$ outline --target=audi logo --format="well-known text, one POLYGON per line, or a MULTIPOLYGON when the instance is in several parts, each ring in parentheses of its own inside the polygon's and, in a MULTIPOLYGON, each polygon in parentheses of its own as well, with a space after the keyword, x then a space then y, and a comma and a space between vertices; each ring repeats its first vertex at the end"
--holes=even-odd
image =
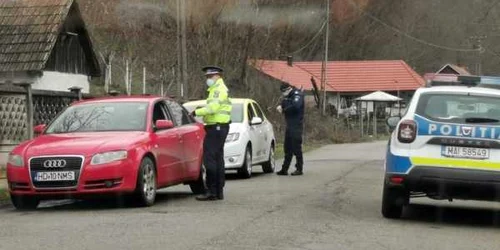
POLYGON ((43 166, 46 168, 61 168, 65 167, 67 163, 66 160, 62 159, 58 159, 60 160, 48 160, 44 161, 43 166))

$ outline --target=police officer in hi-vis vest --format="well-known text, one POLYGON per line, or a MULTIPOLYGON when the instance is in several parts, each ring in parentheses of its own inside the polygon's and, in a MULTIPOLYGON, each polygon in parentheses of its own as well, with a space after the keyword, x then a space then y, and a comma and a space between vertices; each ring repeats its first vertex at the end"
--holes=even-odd
POLYGON ((206 193, 195 198, 201 201, 223 199, 223 189, 225 182, 224 149, 224 144, 229 131, 229 127, 232 107, 228 94, 228 90, 221 76, 223 71, 220 67, 212 66, 207 66, 202 69, 205 73, 208 90, 207 106, 194 110, 190 115, 197 116, 202 116, 205 124, 206 135, 204 141, 203 159, 206 170, 206 181, 207 189, 206 193))

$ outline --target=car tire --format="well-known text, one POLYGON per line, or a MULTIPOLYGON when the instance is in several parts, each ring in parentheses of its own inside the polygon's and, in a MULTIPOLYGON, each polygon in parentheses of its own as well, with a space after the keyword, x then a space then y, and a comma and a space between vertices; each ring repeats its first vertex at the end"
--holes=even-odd
POLYGON ((14 207, 19 210, 35 210, 38 206, 40 202, 40 200, 34 197, 22 196, 14 195, 10 195, 11 201, 14 207))
POLYGON ((409 198, 409 194, 405 190, 401 188, 388 187, 384 183, 382 202, 382 214, 385 218, 396 219, 400 218, 402 215, 403 209, 409 198))
POLYGON ((264 173, 273 173, 275 170, 275 151, 274 146, 271 146, 270 149, 269 157, 268 161, 267 161, 262 164, 262 168, 264 173))
POLYGON ((197 180, 189 184, 191 191, 195 194, 204 194, 206 191, 206 184, 205 186, 206 178, 206 171, 204 165, 202 164, 200 168, 200 174, 197 180))
POLYGON ((137 205, 142 206, 151 206, 154 204, 156 197, 156 182, 157 180, 155 164, 151 158, 147 157, 142 160, 138 173, 136 189, 135 194, 135 198, 137 205))
POLYGON ((252 154, 251 150, 249 146, 247 146, 245 153, 243 165, 241 167, 238 171, 238 173, 241 177, 246 179, 251 178, 252 174, 252 169, 253 165, 252 160, 252 154))

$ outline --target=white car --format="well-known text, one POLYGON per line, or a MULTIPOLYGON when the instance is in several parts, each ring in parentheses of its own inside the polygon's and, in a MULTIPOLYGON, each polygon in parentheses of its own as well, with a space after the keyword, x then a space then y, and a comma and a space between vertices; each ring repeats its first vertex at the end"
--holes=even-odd
POLYGON ((453 83, 433 83, 429 87, 417 89, 403 117, 390 117, 386 123, 394 130, 388 144, 385 162, 385 176, 382 199, 382 215, 388 218, 398 218, 402 215, 403 207, 409 204, 410 199, 425 196, 434 199, 460 199, 496 201, 500 200, 500 134, 500 78, 493 77, 461 76, 453 83), (435 86, 445 84, 454 86, 435 86))
MULTIPOLYGON (((244 99, 236 98, 231 100, 232 106, 231 122, 229 133, 226 140, 224 149, 225 167, 226 170, 237 170, 241 177, 249 179, 252 175, 252 169, 254 165, 262 165, 263 173, 273 173, 275 170, 275 150, 276 142, 272 123, 268 120, 258 103, 251 99, 244 99)), ((199 100, 184 103, 183 106, 190 112, 196 108, 206 106, 206 100, 199 100)), ((198 122, 202 122, 201 118, 197 117, 198 122)))

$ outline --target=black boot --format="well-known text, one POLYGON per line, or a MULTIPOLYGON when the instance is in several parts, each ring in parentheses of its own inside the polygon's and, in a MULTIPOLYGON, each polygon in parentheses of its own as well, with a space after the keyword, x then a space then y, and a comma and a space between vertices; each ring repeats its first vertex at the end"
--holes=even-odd
POLYGON ((303 175, 303 172, 301 170, 297 170, 292 173, 290 174, 293 176, 303 175))
POLYGON ((279 171, 278 170, 277 175, 281 175, 284 176, 288 175, 288 172, 285 170, 283 169, 279 171))
POLYGON ((217 199, 217 196, 210 194, 204 194, 199 196, 198 197, 197 195, 196 200, 201 201, 212 201, 217 199))

